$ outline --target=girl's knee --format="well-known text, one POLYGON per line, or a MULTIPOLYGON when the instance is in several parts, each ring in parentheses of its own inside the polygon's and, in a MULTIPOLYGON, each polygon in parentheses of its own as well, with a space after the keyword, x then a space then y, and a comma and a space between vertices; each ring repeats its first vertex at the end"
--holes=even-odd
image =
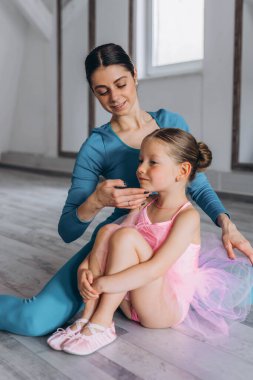
POLYGON ((112 224, 107 224, 101 227, 98 232, 97 236, 99 236, 107 234, 113 232, 118 225, 116 224, 110 223, 112 224))
POLYGON ((111 242, 117 242, 124 240, 131 241, 133 237, 135 240, 136 238, 139 234, 139 232, 133 228, 131 227, 121 227, 120 229, 116 230, 113 234, 111 238, 111 242))

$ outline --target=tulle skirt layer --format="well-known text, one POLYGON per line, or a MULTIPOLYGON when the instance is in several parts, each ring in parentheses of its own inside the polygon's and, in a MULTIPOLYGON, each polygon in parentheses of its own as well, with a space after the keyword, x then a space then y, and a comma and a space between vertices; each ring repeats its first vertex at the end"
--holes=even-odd
POLYGON ((228 336, 231 325, 235 322, 240 322, 245 320, 251 308, 251 298, 250 294, 253 286, 253 270, 249 261, 245 258, 238 258, 234 260, 230 260, 227 256, 226 252, 220 240, 213 235, 206 235, 203 240, 202 246, 199 257, 198 269, 188 272, 180 273, 180 271, 168 271, 166 278, 168 286, 172 287, 176 295, 178 302, 182 307, 182 318, 180 322, 186 327, 207 338, 214 338, 220 336, 228 336))

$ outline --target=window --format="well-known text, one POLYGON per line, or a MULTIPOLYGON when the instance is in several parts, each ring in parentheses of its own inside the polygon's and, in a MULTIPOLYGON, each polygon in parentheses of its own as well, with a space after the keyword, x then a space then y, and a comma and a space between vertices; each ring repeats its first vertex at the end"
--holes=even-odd
POLYGON ((200 71, 202 67, 202 62, 204 54, 204 0, 147 0, 147 21, 146 25, 147 35, 147 62, 146 75, 153 75, 179 74, 200 71))

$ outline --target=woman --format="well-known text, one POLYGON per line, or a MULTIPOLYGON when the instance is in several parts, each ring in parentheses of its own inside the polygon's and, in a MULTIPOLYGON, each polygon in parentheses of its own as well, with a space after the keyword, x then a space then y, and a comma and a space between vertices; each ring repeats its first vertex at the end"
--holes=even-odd
MULTIPOLYGON (((110 206, 116 207, 112 215, 108 218, 95 229, 91 241, 84 247, 63 266, 35 298, 22 300, 16 297, 6 296, 0 296, 0 329, 23 335, 36 336, 47 334, 66 322, 82 307, 83 303, 77 287, 77 268, 91 250, 97 232, 102 225, 113 222, 130 209, 136 208, 143 204, 149 194, 139 187, 135 174, 138 164, 139 148, 144 137, 156 129, 167 127, 176 127, 188 131, 188 127, 184 120, 181 116, 162 109, 156 112, 146 112, 140 108, 136 89, 137 83, 137 73, 130 58, 120 46, 113 44, 107 44, 98 47, 89 53, 85 62, 87 79, 91 89, 103 108, 112 114, 110 122, 94 130, 89 138, 85 141, 78 154, 72 177, 72 184, 59 223, 59 233, 65 242, 71 242, 80 237, 87 228, 94 217, 103 207, 110 206), (107 179, 99 184, 99 176, 107 179)), ((204 174, 200 173, 188 188, 188 192, 191 197, 210 217, 222 230, 223 242, 230 258, 234 259, 233 247, 240 249, 253 262, 253 250, 249 243, 240 233, 230 220, 224 207, 208 182, 204 174)))

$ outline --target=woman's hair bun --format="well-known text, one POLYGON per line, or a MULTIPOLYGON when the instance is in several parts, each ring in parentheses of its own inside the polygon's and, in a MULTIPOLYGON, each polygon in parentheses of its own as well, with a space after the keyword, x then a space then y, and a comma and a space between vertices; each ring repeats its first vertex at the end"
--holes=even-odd
POLYGON ((202 142, 198 142, 199 154, 199 155, 197 163, 197 171, 201 171, 205 169, 211 165, 212 159, 212 153, 206 144, 202 142))

